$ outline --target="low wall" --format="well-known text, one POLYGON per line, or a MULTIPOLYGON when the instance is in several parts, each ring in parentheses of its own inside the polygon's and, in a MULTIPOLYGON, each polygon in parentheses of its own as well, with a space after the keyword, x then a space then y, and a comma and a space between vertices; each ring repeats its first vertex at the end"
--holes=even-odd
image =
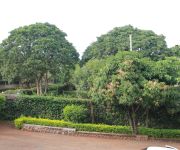
POLYGON ((36 125, 28 124, 24 124, 22 130, 27 131, 37 132, 46 133, 60 134, 69 135, 79 136, 96 137, 106 138, 115 139, 123 139, 140 140, 148 140, 148 136, 140 135, 135 136, 135 135, 120 134, 110 133, 94 132, 78 131, 77 132, 75 128, 70 128, 54 127, 48 126, 36 125))

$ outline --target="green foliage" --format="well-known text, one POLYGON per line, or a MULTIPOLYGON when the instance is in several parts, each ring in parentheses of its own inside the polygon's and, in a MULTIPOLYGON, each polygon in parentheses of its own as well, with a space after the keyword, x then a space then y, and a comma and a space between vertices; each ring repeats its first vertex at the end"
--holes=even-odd
MULTIPOLYGON (((54 96, 63 95, 63 98, 65 96, 64 93, 66 93, 67 90, 67 94, 69 90, 70 91, 75 90, 75 86, 71 83, 67 82, 69 83, 59 84, 49 84, 48 87, 46 95, 50 95, 54 96)), ((77 97, 75 96, 74 96, 72 97, 77 97)), ((78 98, 80 98, 79 96, 78 98)))
POLYGON ((139 128, 139 133, 143 135, 148 135, 149 137, 162 138, 169 138, 180 139, 180 130, 178 129, 159 129, 145 128, 141 128, 143 127, 139 128))
POLYGON ((38 23, 18 28, 11 31, 9 37, 2 42, 1 47, 1 51, 0 55, 3 61, 1 65, 2 75, 5 80, 11 81, 17 77, 23 82, 37 82, 37 89, 39 94, 41 94, 40 85, 42 81, 46 74, 50 73, 54 77, 57 75, 63 74, 65 68, 68 70, 73 68, 74 64, 78 62, 78 54, 72 44, 66 40, 66 34, 60 30, 55 26, 48 23, 38 23))
MULTIPOLYGON (((14 121, 17 128, 21 129, 23 124, 25 123, 28 124, 43 125, 47 126, 64 127, 76 128, 77 131, 82 131, 97 132, 114 133, 127 134, 131 134, 131 128, 127 126, 113 126, 102 124, 79 124, 70 122, 66 122, 62 120, 53 120, 37 118, 36 118, 23 117, 19 118, 14 121)), ((180 137, 180 130, 176 129, 162 129, 144 128, 140 127, 139 129, 139 133, 143 135, 147 135, 151 137, 160 138, 174 138, 179 139, 180 137)))
POLYGON ((0 111, 4 108, 5 104, 5 97, 2 95, 0 95, 0 111))
POLYGON ((81 105, 77 106, 78 105, 67 105, 63 110, 64 119, 67 121, 73 122, 76 123, 81 123, 86 122, 88 115, 88 109, 81 105))
POLYGON ((89 98, 88 93, 87 91, 79 91, 75 90, 73 91, 63 91, 63 96, 67 97, 71 97, 82 98, 88 99, 89 98))
POLYGON ((84 99, 72 98, 57 97, 47 96, 27 96, 23 95, 25 96, 19 96, 15 99, 17 100, 6 100, 5 108, 2 111, 3 115, 4 114, 3 118, 5 119, 9 119, 10 120, 18 117, 22 115, 27 116, 37 117, 53 119, 62 119, 63 117, 63 109, 65 106, 74 104, 75 105, 83 105, 88 108, 90 109, 89 106, 89 100, 84 99))
MULTIPOLYGON (((91 93, 94 100, 96 100, 99 105, 104 105, 112 109, 112 107, 120 105, 126 107, 125 111, 126 111, 131 121, 132 129, 136 132, 138 122, 140 113, 146 113, 150 109, 154 107, 158 107, 165 104, 165 102, 169 100, 170 95, 169 90, 179 82, 178 79, 180 75, 179 60, 178 58, 167 58, 163 60, 155 62, 147 58, 143 58, 143 55, 137 52, 119 52, 117 55, 107 58, 103 66, 99 71, 96 77, 93 81, 93 84, 91 88, 91 93)), ((172 100, 176 98, 171 96, 172 100)))
POLYGON ((112 30, 106 34, 102 35, 101 36, 97 38, 97 41, 93 43, 87 48, 82 57, 82 63, 84 63, 91 59, 98 58, 103 58, 110 55, 115 55, 117 52, 122 51, 126 51, 130 49, 129 44, 129 36, 131 33, 133 41, 132 39, 133 50, 146 50, 144 51, 150 50, 152 53, 152 51, 161 50, 167 49, 165 38, 163 35, 158 35, 156 34, 152 31, 146 30, 142 30, 135 28, 130 25, 129 26, 119 27, 117 27, 112 30))
POLYGON ((101 60, 96 59, 92 60, 88 62, 82 67, 81 67, 77 65, 74 72, 73 77, 73 82, 75 85, 77 90, 80 91, 87 91, 87 92, 89 91, 93 84, 93 82, 99 71, 99 69, 103 67, 105 62, 102 60, 101 60))
POLYGON ((32 95, 34 94, 33 90, 29 89, 16 89, 14 90, 7 90, 2 93, 5 94, 19 94, 32 95))
POLYGON ((75 128, 79 131, 87 131, 98 132, 115 133, 124 133, 129 134, 131 133, 131 129, 129 127, 123 126, 112 126, 101 124, 79 124, 70 122, 66 122, 62 120, 55 120, 43 119, 39 118, 39 119, 36 118, 22 117, 15 120, 15 124, 17 128, 22 128, 22 126, 24 123, 31 124, 44 125, 49 126, 64 127, 68 127, 75 128))

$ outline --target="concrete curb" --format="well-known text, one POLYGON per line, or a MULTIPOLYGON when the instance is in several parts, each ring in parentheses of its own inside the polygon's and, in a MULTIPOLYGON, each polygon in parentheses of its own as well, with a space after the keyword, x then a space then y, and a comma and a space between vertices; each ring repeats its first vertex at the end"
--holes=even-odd
POLYGON ((24 124, 22 128, 23 131, 37 132, 46 133, 60 134, 67 135, 79 136, 92 137, 106 138, 113 139, 117 139, 132 140, 145 141, 150 140, 154 141, 154 140, 170 142, 175 142, 180 143, 180 139, 162 139, 149 137, 145 135, 132 135, 124 134, 108 133, 96 132, 78 131, 74 128, 70 128, 56 127, 48 126, 38 125, 28 124, 24 124))

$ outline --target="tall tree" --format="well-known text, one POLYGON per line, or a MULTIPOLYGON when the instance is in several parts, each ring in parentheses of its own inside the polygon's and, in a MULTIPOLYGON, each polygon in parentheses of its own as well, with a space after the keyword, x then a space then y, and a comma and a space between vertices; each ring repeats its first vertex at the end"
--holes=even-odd
POLYGON ((66 34, 60 30, 54 25, 47 23, 37 23, 31 25, 18 28, 11 31, 9 37, 2 42, 1 47, 2 48, 1 55, 2 60, 3 60, 1 68, 2 72, 2 75, 6 80, 11 81, 16 77, 19 77, 23 81, 36 81, 37 93, 38 95, 42 94, 42 79, 47 77, 48 73, 55 75, 65 68, 72 68, 78 60, 78 54, 73 46, 66 39, 66 34))
POLYGON ((168 58, 164 60, 155 62, 147 58, 143 58, 143 55, 137 52, 121 52, 114 56, 107 58, 103 68, 100 69, 98 76, 94 79, 94 83, 91 89, 93 99, 101 104, 106 105, 106 104, 111 105, 120 105, 126 108, 126 111, 129 117, 130 124, 132 128, 134 134, 138 134, 138 129, 137 127, 142 114, 148 114, 148 110, 153 107, 159 107, 167 101, 173 101, 173 96, 169 94, 173 92, 169 92, 173 87, 179 83, 180 72, 179 63, 180 63, 178 58, 168 58))
POLYGON ((97 38, 97 41, 91 44, 85 51, 82 57, 82 63, 86 62, 91 59, 94 58, 103 58, 107 56, 116 54, 119 51, 126 51, 130 50, 130 45, 129 36, 131 33, 132 37, 132 45, 133 50, 151 50, 149 51, 163 50, 167 48, 165 37, 162 35, 158 35, 153 32, 154 31, 146 30, 142 30, 132 27, 134 26, 129 25, 127 26, 121 27, 117 27, 115 28, 111 31, 106 34, 102 35, 101 36, 97 38))

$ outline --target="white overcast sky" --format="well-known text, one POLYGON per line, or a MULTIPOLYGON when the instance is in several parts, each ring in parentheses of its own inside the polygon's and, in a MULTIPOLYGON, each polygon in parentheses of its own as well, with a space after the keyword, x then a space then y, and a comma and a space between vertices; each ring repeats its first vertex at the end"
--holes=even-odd
POLYGON ((142 29, 152 30, 158 34, 162 34, 166 36, 166 40, 169 48, 170 47, 180 43, 180 0, 0 0, 0 41, 8 37, 8 32, 20 26, 28 25, 33 23, 40 22, 48 22, 55 25, 62 30, 68 34, 67 38, 76 48, 81 55, 86 48, 89 44, 96 40, 96 36, 97 37, 111 30, 115 27, 118 27, 131 24, 135 27, 142 29))

